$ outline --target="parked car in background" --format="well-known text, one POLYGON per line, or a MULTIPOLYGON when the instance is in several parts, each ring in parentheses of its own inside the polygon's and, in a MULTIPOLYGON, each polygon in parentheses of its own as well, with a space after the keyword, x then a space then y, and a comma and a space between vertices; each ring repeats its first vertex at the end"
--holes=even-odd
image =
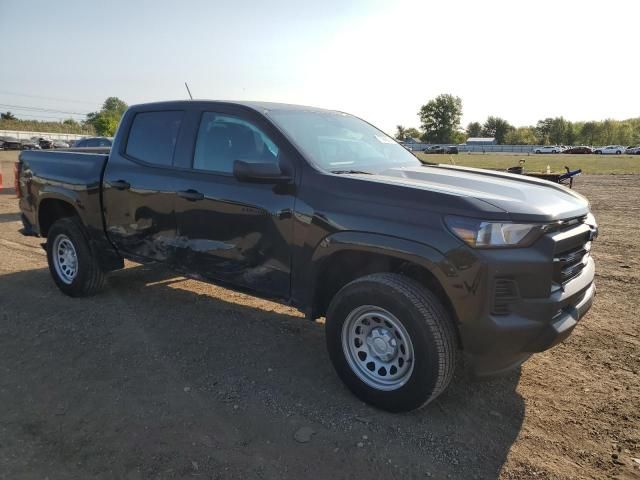
POLYGON ((610 145, 608 146, 596 148, 594 152, 596 154, 615 154, 619 155, 626 151, 626 147, 619 145, 610 145))
POLYGON ((422 153, 429 154, 458 154, 458 146, 445 146, 433 145, 424 149, 422 153))
POLYGON ((3 143, 2 148, 5 150, 22 150, 22 144, 20 140, 14 137, 3 137, 2 139, 3 143))
POLYGON ((22 145, 22 150, 40 150, 41 148, 39 144, 35 141, 31 139, 26 139, 28 140, 23 140, 21 141, 22 145))
POLYGON ((537 147, 534 151, 536 154, 551 153, 553 154, 560 153, 564 150, 561 146, 554 145, 556 146, 549 146, 537 147))
POLYGON ((640 146, 636 146, 634 147, 630 147, 625 150, 625 153, 628 154, 640 155, 640 146))
POLYGON ((53 142, 53 148, 69 148, 69 144, 66 142, 60 140, 56 140, 54 141, 53 142))
POLYGON ((113 142, 113 137, 90 137, 88 138, 84 138, 79 140, 74 144, 74 148, 100 147, 111 147, 113 142))
POLYGON ((49 149, 53 148, 53 141, 49 139, 42 137, 34 137, 37 141, 41 149, 49 149))
POLYGON ((593 152, 592 148, 591 148, 587 146, 573 146, 575 147, 570 147, 562 151, 562 153, 569 154, 592 154, 593 152))

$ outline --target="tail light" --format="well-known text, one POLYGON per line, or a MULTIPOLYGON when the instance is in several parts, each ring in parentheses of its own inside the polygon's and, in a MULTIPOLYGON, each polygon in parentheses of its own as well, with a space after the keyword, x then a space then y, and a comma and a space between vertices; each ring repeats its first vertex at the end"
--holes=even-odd
POLYGON ((22 193, 20 189, 20 179, 19 179, 21 167, 21 163, 19 162, 15 162, 14 165, 14 188, 17 198, 22 198, 22 193))

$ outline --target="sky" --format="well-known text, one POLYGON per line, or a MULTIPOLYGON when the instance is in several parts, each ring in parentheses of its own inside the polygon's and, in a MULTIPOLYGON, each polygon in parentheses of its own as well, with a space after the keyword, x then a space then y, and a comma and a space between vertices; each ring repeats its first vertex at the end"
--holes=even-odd
POLYGON ((573 121, 640 117, 640 64, 638 60, 640 5, 639 0, 521 0, 517 1, 329 0, 306 2, 298 0, 152 1, 70 1, 0 0, 0 111, 12 110, 19 118, 77 118, 100 107, 105 98, 115 95, 129 104, 187 98, 184 82, 188 82, 195 99, 256 100, 303 104, 349 112, 367 120, 391 134, 399 123, 406 127, 419 127, 418 109, 429 100, 444 92, 463 98, 463 125, 495 114, 518 126, 533 124, 542 117, 561 116, 573 121))

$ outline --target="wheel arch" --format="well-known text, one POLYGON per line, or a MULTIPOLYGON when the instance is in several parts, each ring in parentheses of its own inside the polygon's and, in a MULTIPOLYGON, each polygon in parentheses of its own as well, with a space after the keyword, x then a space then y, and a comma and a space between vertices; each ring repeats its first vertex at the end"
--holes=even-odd
POLYGON ((46 237, 51 226, 58 220, 62 218, 71 217, 75 216, 80 217, 80 215, 72 200, 65 196, 55 195, 48 195, 40 199, 37 210, 38 231, 41 236, 46 237))
POLYGON ((79 197, 72 192, 57 191, 41 192, 36 212, 36 218, 39 235, 46 238, 51 227, 56 221, 62 218, 77 217, 85 230, 92 249, 97 257, 102 269, 106 272, 123 268, 124 262, 122 257, 106 238, 102 225, 94 226, 87 223, 87 216, 79 197))
POLYGON ((460 342, 457 316, 450 296, 445 288, 447 272, 451 272, 453 268, 441 252, 427 245, 387 235, 356 232, 340 232, 324 239, 316 249, 312 257, 312 266, 308 283, 311 287, 306 311, 308 317, 313 318, 324 316, 333 297, 342 287, 357 278, 374 273, 398 273, 413 279, 433 292, 441 301, 453 321, 458 342, 460 342))

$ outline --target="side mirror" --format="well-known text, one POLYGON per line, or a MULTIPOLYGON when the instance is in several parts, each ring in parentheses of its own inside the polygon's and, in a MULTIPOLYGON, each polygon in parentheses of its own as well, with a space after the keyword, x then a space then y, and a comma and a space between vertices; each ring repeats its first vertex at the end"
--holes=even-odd
POLYGON ((240 181, 244 182, 268 184, 275 184, 288 183, 292 180, 291 176, 283 172, 277 163, 269 162, 250 162, 235 160, 233 167, 233 176, 240 181))

